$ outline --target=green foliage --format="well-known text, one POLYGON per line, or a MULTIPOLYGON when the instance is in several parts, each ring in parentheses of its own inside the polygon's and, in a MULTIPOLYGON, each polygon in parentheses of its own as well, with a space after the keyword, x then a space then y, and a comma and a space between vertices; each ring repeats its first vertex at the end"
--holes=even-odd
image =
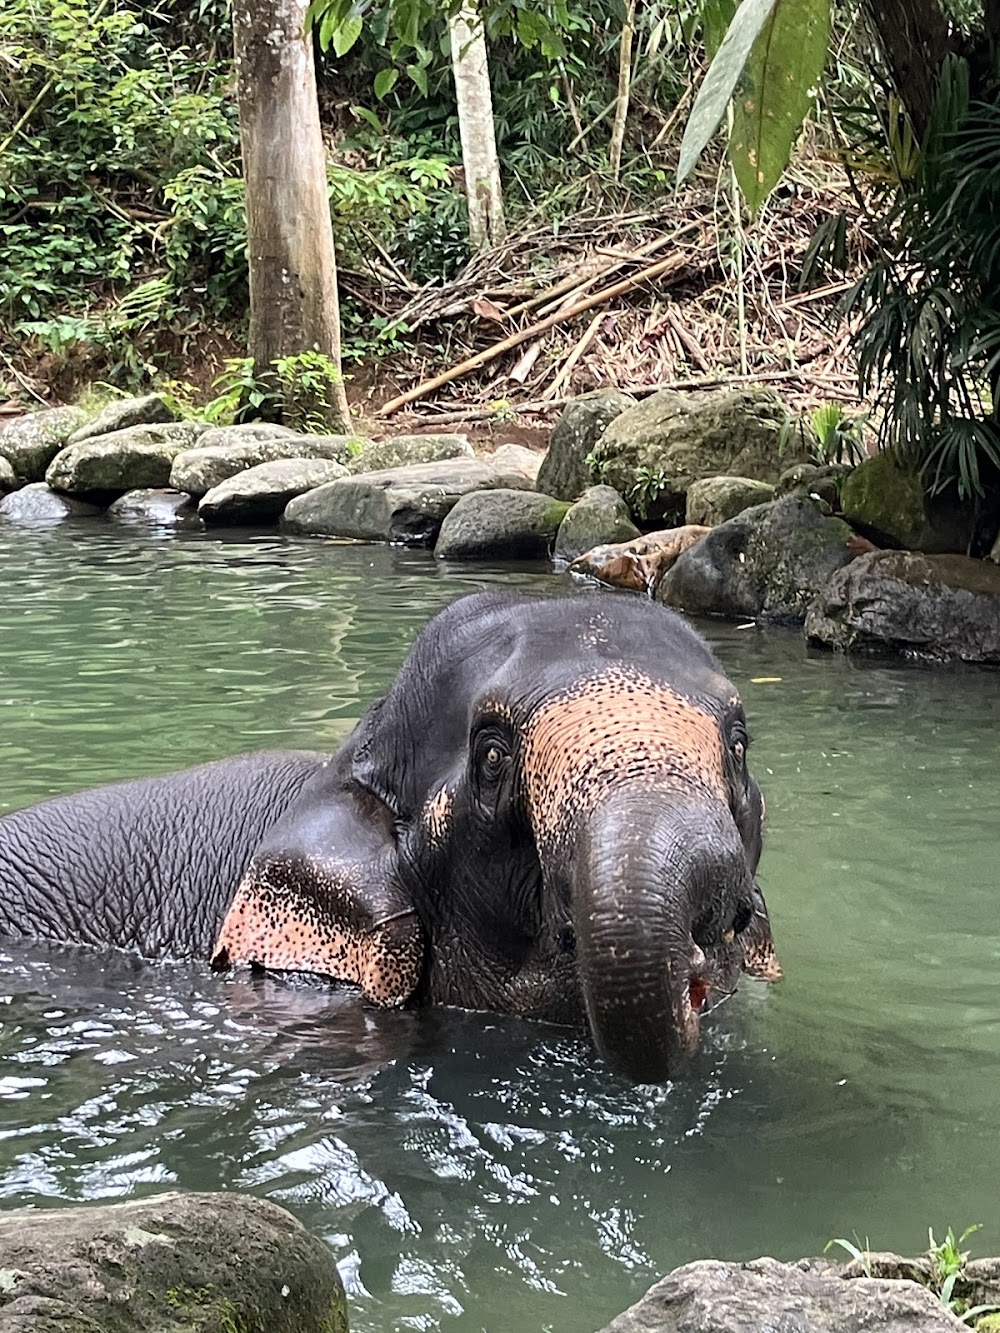
MULTIPOLYGON (((238 423, 262 418, 279 421, 293 429, 309 433, 326 433, 334 416, 334 388, 342 382, 340 371, 326 354, 314 351, 276 359, 267 371, 258 373, 250 356, 226 360, 224 372, 212 382, 216 395, 197 412, 199 417, 214 424, 238 423)), ((184 386, 175 386, 173 397, 183 403, 191 401, 184 386)), ((335 422, 343 428, 348 423, 335 422)))
POLYGON ((872 1272, 870 1242, 866 1237, 862 1248, 860 1240, 855 1232, 853 1242, 843 1238, 830 1239, 824 1247, 824 1254, 828 1253, 832 1248, 837 1247, 841 1249, 850 1256, 852 1260, 859 1263, 866 1277, 872 1277, 872 1272))
POLYGON ((630 490, 629 495, 636 513, 643 519, 648 518, 651 509, 661 494, 669 488, 669 478, 662 471, 643 466, 636 470, 636 481, 630 490))
POLYGON ((839 402, 823 403, 812 412, 810 420, 816 436, 816 450, 819 461, 824 464, 860 463, 865 456, 863 441, 863 428, 866 418, 859 416, 853 417, 845 413, 839 402))

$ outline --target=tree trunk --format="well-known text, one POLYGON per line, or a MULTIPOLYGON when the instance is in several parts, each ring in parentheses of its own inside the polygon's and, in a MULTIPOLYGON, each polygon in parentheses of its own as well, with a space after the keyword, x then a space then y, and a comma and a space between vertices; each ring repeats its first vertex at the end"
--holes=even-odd
POLYGON ((249 350, 258 377, 269 373, 276 359, 312 351, 326 355, 337 372, 337 380, 323 405, 331 429, 348 429, 349 416, 340 367, 340 327, 335 254, 328 195, 325 153, 321 135, 311 39, 305 31, 307 0, 233 0, 233 24, 248 233, 250 292, 249 350))
POLYGON ((468 207, 470 240, 477 250, 501 242, 506 234, 484 30, 473 0, 465 0, 460 9, 448 20, 468 207))
POLYGON ((630 99, 632 54, 636 0, 628 0, 620 41, 618 80, 615 115, 610 142, 609 163, 613 179, 617 182, 619 178, 623 145, 630 99))
POLYGON ((869 21, 876 34, 896 90, 909 116, 918 141, 923 142, 938 88, 940 68, 945 56, 958 48, 952 37, 949 23, 937 0, 865 0, 869 21))

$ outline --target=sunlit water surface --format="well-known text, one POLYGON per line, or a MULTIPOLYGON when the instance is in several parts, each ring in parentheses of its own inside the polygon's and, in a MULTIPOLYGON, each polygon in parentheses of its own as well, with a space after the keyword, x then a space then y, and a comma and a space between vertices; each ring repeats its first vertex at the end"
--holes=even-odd
MULTIPOLYGON (((213 978, 204 967, 0 945, 0 1207, 141 1195, 167 1188, 249 1190, 285 1204, 333 1245, 353 1300, 353 1329, 590 1333, 638 1296, 657 1274, 694 1256, 799 1256, 854 1232, 883 1247, 922 1248, 927 1228, 983 1222, 979 1253, 1000 1247, 1000 911, 999 676, 850 663, 807 652, 796 635, 713 624, 703 627, 744 695, 771 821, 762 874, 788 979, 772 991, 752 982, 716 1017, 700 1059, 681 1084, 640 1090, 611 1077, 581 1037, 511 1020, 456 1013, 369 1013, 349 994, 267 980, 213 978)), ((134 538, 96 523, 69 530, 0 534, 0 810, 67 790, 270 745, 332 748, 390 679, 413 637, 431 613, 467 590, 496 583, 551 590, 556 581, 538 569, 441 568, 424 554, 237 535, 231 540, 134 538)))

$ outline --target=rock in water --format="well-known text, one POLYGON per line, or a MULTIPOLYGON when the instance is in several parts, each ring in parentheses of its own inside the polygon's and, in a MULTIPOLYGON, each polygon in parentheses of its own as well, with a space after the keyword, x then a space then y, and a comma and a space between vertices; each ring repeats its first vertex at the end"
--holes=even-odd
POLYGON ((54 457, 65 447, 68 437, 86 421, 86 414, 77 407, 61 407, 34 412, 13 420, 0 431, 0 455, 9 461, 16 476, 26 482, 38 482, 44 479, 46 470, 54 457))
POLYGON ((1000 664, 1000 570, 993 563, 956 555, 932 556, 903 551, 876 551, 856 559, 827 580, 809 607, 805 629, 811 642, 852 653, 898 653, 924 660, 957 660, 976 663, 1000 664))
POLYGON ((570 562, 596 547, 627 543, 640 537, 639 530, 632 521, 629 509, 622 497, 609 486, 594 486, 586 490, 580 499, 568 510, 557 535, 554 555, 557 560, 570 562))
POLYGON ((170 475, 170 486, 199 498, 235 475, 265 463, 291 458, 328 459, 344 464, 367 442, 342 435, 304 435, 270 423, 249 423, 244 425, 210 429, 196 442, 198 446, 176 456, 170 475))
POLYGON ((44 482, 30 484, 3 497, 0 501, 0 518, 19 525, 46 527, 60 523, 67 519, 96 516, 102 512, 99 506, 53 492, 44 482))
POLYGON ((966 552, 975 527, 975 506, 970 502, 961 502, 954 498, 933 499, 927 496, 919 478, 898 465, 891 453, 883 452, 861 462, 844 481, 841 490, 841 506, 845 517, 878 544, 932 553, 966 552))
POLYGON ((164 424, 178 420, 177 414, 157 393, 145 396, 119 400, 106 405, 95 418, 75 430, 66 443, 73 445, 102 434, 107 434, 138 425, 164 424))
POLYGON ((461 497, 475 491, 498 489, 531 490, 531 484, 521 473, 501 471, 481 459, 458 459, 345 477, 291 500, 281 520, 282 529, 292 533, 336 536, 365 541, 421 545, 433 545, 443 521, 461 497))
POLYGON ((537 476, 538 489, 559 499, 573 501, 598 479, 588 460, 610 424, 625 411, 636 406, 636 399, 616 389, 604 389, 582 395, 568 403, 552 432, 548 452, 537 476))
POLYGON ((146 1199, 95 1206, 7 1210, 0 1215, 0 1333, 189 1333, 196 1329, 242 1333, 347 1333, 346 1300, 332 1251, 283 1209, 267 1201, 235 1193, 169 1193, 146 1199))
POLYGON ((758 617, 786 623, 801 623, 811 600, 834 571, 853 560, 855 535, 846 522, 824 515, 812 501, 795 495, 744 511, 716 528, 680 557, 659 585, 658 600, 694 615, 713 614, 734 617, 758 617))
POLYGON ((457 560, 488 559, 544 558, 550 551, 560 525, 568 509, 567 503, 532 491, 501 488, 470 493, 460 498, 443 521, 434 550, 436 558, 457 560))
POLYGON ((401 435, 378 441, 368 441, 347 463, 348 472, 356 474, 464 457, 470 458, 474 456, 472 444, 466 436, 455 434, 428 434, 424 435, 401 435))
POLYGON ((17 479, 12 465, 6 458, 0 455, 0 495, 16 488, 17 484, 17 479))
POLYGON ((128 492, 113 503, 107 512, 109 518, 120 523, 151 527, 170 528, 195 520, 198 515, 189 495, 166 488, 145 488, 128 492))
POLYGON ((52 489, 79 495, 124 493, 133 489, 162 488, 168 485, 172 462, 179 453, 189 449, 205 430, 202 424, 187 422, 131 427, 109 434, 103 434, 68 447, 56 456, 46 472, 46 482, 52 489))
POLYGON ((774 498, 775 487, 767 483, 743 477, 718 476, 694 481, 688 489, 686 496, 686 523, 712 527, 727 521, 746 509, 765 503, 774 498))
POLYGON ((786 1264, 767 1257, 742 1264, 703 1259, 680 1267, 652 1287, 638 1303, 612 1321, 601 1333, 763 1333, 857 1333, 876 1329, 884 1333, 956 1333, 969 1327, 949 1312, 934 1293, 912 1281, 859 1277, 847 1279, 843 1267, 820 1260, 786 1264))
POLYGON ((198 514, 207 525, 271 523, 276 522, 292 499, 349 473, 344 466, 330 459, 291 458, 265 463, 236 474, 208 492, 198 505, 198 514))

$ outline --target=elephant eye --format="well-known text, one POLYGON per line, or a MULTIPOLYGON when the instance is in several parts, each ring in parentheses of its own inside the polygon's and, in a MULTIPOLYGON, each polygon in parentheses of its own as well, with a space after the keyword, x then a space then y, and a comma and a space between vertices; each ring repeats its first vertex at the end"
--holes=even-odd
POLYGON ((510 758, 510 753, 500 737, 492 729, 489 733, 481 735, 477 740, 474 748, 476 768, 481 779, 489 783, 497 783, 505 776, 510 758))

